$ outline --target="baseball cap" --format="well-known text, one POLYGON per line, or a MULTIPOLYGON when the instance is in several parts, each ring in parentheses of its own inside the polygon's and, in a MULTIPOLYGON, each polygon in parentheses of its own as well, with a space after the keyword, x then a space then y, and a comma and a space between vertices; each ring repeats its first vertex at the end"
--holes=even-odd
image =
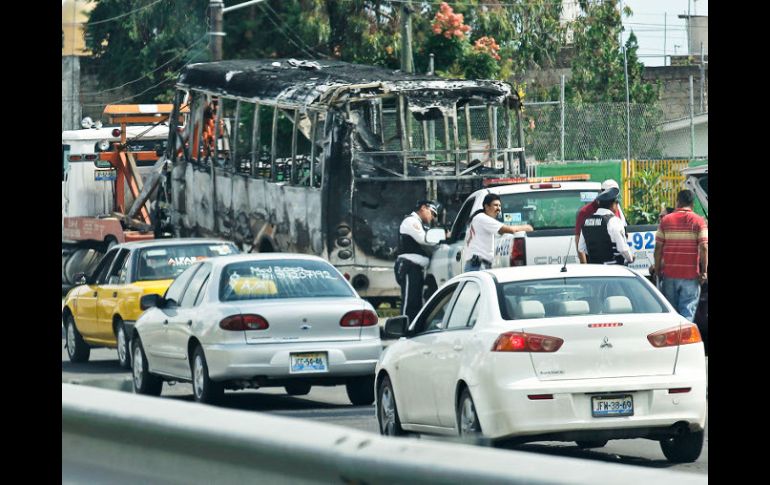
POLYGON ((617 182, 613 179, 608 179, 604 181, 603 181, 601 185, 601 192, 605 192, 609 190, 611 188, 615 188, 619 190, 619 186, 617 182))
POLYGON ((607 190, 604 190, 597 195, 596 200, 600 202, 603 201, 613 201, 618 199, 619 193, 619 189, 616 187, 608 187, 607 190))
POLYGON ((433 201, 425 199, 421 199, 423 200, 419 200, 416 204, 416 209, 419 210, 423 205, 427 205, 429 209, 430 209, 434 216, 438 216, 438 211, 437 204, 433 201))

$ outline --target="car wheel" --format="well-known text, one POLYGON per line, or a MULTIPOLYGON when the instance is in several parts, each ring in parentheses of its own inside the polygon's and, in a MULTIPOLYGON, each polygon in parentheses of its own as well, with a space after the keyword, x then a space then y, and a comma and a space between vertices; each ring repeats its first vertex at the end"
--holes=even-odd
POLYGON ((384 376, 379 385, 377 398, 378 400, 377 415, 381 435, 394 436, 402 436, 407 434, 401 426, 392 385, 388 376, 384 376))
POLYGON ((310 384, 300 383, 293 383, 285 386, 285 389, 288 394, 293 396, 306 395, 310 392, 312 386, 310 384))
POLYGON ((690 463, 696 461, 701 453, 704 437, 704 431, 698 431, 696 432, 688 432, 660 441, 660 445, 664 455, 671 463, 690 463))
POLYGON ((132 368, 134 393, 146 395, 157 396, 161 395, 163 380, 159 377, 150 373, 148 363, 140 337, 136 337, 133 341, 133 347, 132 368))
POLYGON ((210 379, 207 363, 203 349, 199 344, 194 350, 192 364, 193 389, 195 401, 203 403, 214 404, 220 401, 224 393, 224 386, 220 383, 215 382, 210 379))
POLYGON ((474 403, 469 390, 465 388, 462 393, 458 404, 457 415, 459 435, 478 435, 482 432, 480 423, 477 416, 474 403))
POLYGON ((88 362, 90 355, 90 347, 86 343, 82 337, 76 326, 74 318, 72 315, 67 315, 66 320, 67 351, 70 362, 77 363, 88 362))
POLYGON ((349 379, 346 384, 346 389, 348 397, 353 405, 371 405, 374 401, 374 376, 367 376, 363 377, 358 377, 349 379))
POLYGON ((575 442, 579 448, 600 448, 605 446, 608 442, 608 440, 579 440, 575 442))
POLYGON ((120 320, 116 326, 116 330, 117 350, 120 367, 127 369, 131 368, 131 353, 128 338, 123 324, 120 320))

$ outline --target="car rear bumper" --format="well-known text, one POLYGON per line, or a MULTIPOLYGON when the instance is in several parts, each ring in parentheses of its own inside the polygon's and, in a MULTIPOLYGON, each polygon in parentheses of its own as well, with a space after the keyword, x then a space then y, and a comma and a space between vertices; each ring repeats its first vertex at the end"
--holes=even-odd
POLYGON ((476 406, 484 434, 492 438, 530 438, 529 441, 542 440, 564 440, 571 441, 583 431, 605 431, 606 439, 642 437, 650 437, 659 434, 670 434, 677 430, 669 427, 685 425, 692 431, 704 430, 706 414, 706 381, 676 376, 591 379, 575 381, 540 381, 536 379, 521 381, 507 385, 488 386, 487 393, 479 386, 471 389, 472 395, 478 394, 476 406), (633 399, 633 416, 592 417, 592 396, 622 395, 631 395, 633 399), (670 389, 690 388, 689 392, 671 393, 670 389), (536 395, 552 395, 552 399, 531 399, 536 395))
POLYGON ((213 380, 250 379, 261 377, 273 378, 296 377, 337 377, 373 375, 376 364, 382 349, 382 343, 379 338, 354 341, 341 341, 280 344, 233 344, 203 345, 209 369, 209 375, 213 380), (328 372, 298 373, 290 373, 290 354, 299 352, 327 352, 328 372))

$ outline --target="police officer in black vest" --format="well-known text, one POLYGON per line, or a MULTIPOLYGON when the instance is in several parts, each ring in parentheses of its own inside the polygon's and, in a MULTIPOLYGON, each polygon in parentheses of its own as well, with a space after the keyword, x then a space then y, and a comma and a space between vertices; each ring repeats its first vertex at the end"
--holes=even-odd
POLYGON ((437 215, 437 205, 431 200, 419 200, 415 206, 415 210, 402 221, 399 231, 398 256, 394 268, 396 279, 401 288, 402 306, 402 314, 409 316, 409 321, 413 322, 423 303, 424 270, 429 264, 433 246, 425 242, 426 230, 437 215))
POLYGON ((596 199, 599 205, 597 211, 586 219, 582 228, 578 248, 578 255, 581 263, 598 264, 617 264, 626 265, 633 262, 634 258, 629 247, 623 223, 614 213, 618 203, 619 189, 614 186, 607 190, 600 192, 596 199))

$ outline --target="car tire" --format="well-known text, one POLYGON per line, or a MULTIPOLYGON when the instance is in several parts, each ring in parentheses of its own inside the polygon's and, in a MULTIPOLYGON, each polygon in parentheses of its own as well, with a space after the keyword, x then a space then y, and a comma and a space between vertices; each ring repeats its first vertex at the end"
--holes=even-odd
POLYGON ((70 362, 79 363, 88 362, 90 355, 90 348, 78 330, 75 323, 74 317, 71 314, 66 316, 66 333, 67 351, 70 362))
POLYGON ((131 346, 124 325, 122 321, 118 321, 116 325, 116 333, 117 349, 119 364, 121 368, 128 369, 132 368, 131 365, 131 346))
POLYGON ((191 362, 191 368, 194 398, 197 402, 209 404, 215 404, 221 401, 224 394, 224 387, 222 383, 215 382, 210 379, 208 367, 203 349, 200 345, 195 348, 193 354, 193 358, 191 362))
POLYGON ((375 398, 374 387, 374 376, 367 376, 363 377, 358 377, 349 379, 346 384, 346 390, 349 399, 353 405, 369 405, 373 404, 375 398))
POLYGON ((131 361, 132 363, 132 378, 134 393, 153 396, 158 396, 161 394, 163 381, 160 377, 150 373, 147 358, 140 337, 133 338, 133 349, 131 361))
POLYGON ((458 432, 459 436, 471 436, 480 435, 482 432, 481 426, 475 409, 475 405, 469 390, 470 389, 464 388, 461 394, 456 413, 457 414, 458 432))
POLYGON ((293 383, 285 386, 285 389, 288 395, 295 396, 307 395, 310 391, 312 386, 310 384, 302 383, 293 383))
POLYGON ((576 443, 578 447, 586 449, 591 448, 601 448, 605 446, 608 442, 608 440, 577 440, 576 443))
POLYGON ((394 393, 392 385, 388 376, 386 375, 381 380, 378 387, 377 398, 377 418, 381 435, 394 436, 403 436, 407 434, 401 426, 394 393))
POLYGON ((696 461, 700 455, 702 450, 704 438, 704 430, 694 432, 688 432, 671 437, 660 441, 660 445, 663 453, 669 462, 676 463, 690 463, 696 461))

